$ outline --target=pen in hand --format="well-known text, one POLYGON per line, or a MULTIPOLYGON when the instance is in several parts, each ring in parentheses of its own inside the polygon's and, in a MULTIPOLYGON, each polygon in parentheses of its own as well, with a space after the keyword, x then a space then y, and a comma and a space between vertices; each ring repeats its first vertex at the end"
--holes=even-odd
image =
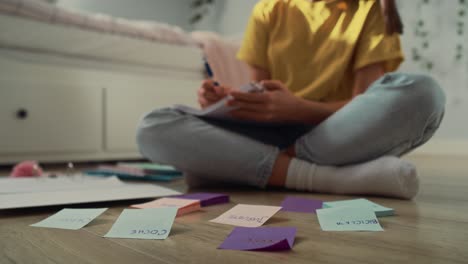
POLYGON ((223 97, 227 95, 226 92, 225 87, 221 86, 220 85, 218 81, 213 80, 214 75, 212 70, 205 56, 203 59, 205 70, 210 80, 211 79, 213 81, 213 85, 216 87, 213 87, 213 91, 217 96, 221 96, 223 97))
POLYGON ((205 108, 218 102, 227 96, 229 96, 230 89, 219 84, 217 81, 213 80, 214 73, 205 57, 203 57, 203 62, 206 73, 206 78, 203 82, 202 87, 198 91, 198 101, 201 107, 205 108))
MULTIPOLYGON (((203 58, 205 70, 207 74, 210 79, 213 79, 213 72, 206 58, 206 57, 203 58)), ((214 85, 217 86, 219 86, 219 83, 216 81, 214 81, 214 85)))

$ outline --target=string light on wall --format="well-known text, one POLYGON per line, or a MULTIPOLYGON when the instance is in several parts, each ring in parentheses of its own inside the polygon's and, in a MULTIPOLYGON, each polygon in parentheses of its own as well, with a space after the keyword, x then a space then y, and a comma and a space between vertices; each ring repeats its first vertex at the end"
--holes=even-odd
POLYGON ((464 20, 466 16, 467 12, 468 1, 464 0, 459 0, 459 9, 458 9, 456 29, 458 37, 458 44, 456 45, 455 60, 458 61, 462 61, 465 41, 462 40, 466 39, 464 37, 465 32, 464 27, 465 25, 464 20))
POLYGON ((215 0, 193 0, 190 5, 191 9, 193 10, 193 14, 191 18, 190 19, 190 24, 194 25, 195 24, 199 23, 204 17, 208 15, 210 11, 210 7, 214 5, 215 0))
MULTIPOLYGON (((412 60, 420 65, 424 70, 431 71, 435 65, 430 55, 427 55, 430 47, 430 32, 432 28, 428 26, 422 15, 424 13, 423 9, 431 4, 431 0, 421 0, 417 5, 417 9, 420 15, 415 25, 413 33, 419 43, 411 49, 411 56, 412 60)), ((465 26, 468 9, 468 0, 457 0, 458 4, 453 17, 456 17, 455 25, 453 32, 454 32, 456 41, 453 42, 454 54, 454 60, 461 63, 465 56, 464 57, 466 38, 465 26)))

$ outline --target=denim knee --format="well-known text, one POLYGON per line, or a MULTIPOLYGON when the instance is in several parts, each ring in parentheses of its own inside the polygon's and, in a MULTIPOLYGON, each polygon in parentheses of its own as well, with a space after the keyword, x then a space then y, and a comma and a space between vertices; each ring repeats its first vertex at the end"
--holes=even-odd
POLYGON ((410 150, 428 140, 438 127, 444 113, 445 97, 442 90, 433 79, 427 76, 413 74, 391 73, 384 76, 371 85, 366 93, 353 99, 349 104, 326 120, 306 135, 296 142, 296 152, 299 158, 305 159, 319 164, 330 165, 343 165, 361 162, 379 157, 383 155, 400 155, 410 150))
POLYGON ((370 87, 369 91, 384 90, 388 93, 392 93, 399 104, 405 104, 424 116, 428 117, 436 113, 440 115, 444 112, 445 102, 445 95, 443 91, 434 79, 429 76, 420 74, 396 73, 390 73, 385 75, 370 87))
POLYGON ((433 136, 440 125, 444 115, 446 98, 444 92, 435 80, 429 76, 420 74, 394 73, 385 75, 379 82, 382 85, 376 85, 382 89, 387 89, 385 92, 389 93, 394 92, 394 99, 399 102, 400 107, 405 108, 408 115, 406 119, 411 120, 412 131, 408 132, 408 139, 385 154, 400 156, 425 143, 433 136))
POLYGON ((424 112, 426 117, 430 118, 429 117, 434 114, 439 116, 443 114, 445 106, 445 95, 443 91, 434 79, 426 75, 408 74, 407 76, 413 81, 408 92, 408 96, 413 96, 412 100, 417 106, 417 111, 424 112))
POLYGON ((422 75, 411 75, 411 77, 414 81, 414 83, 411 87, 411 91, 408 95, 413 97, 411 101, 416 105, 415 109, 419 118, 420 127, 416 136, 411 143, 412 149, 425 143, 433 136, 443 120, 445 109, 446 98, 444 92, 434 79, 428 76, 422 75))
POLYGON ((186 117, 178 111, 168 108, 161 109, 157 109, 143 116, 137 128, 136 141, 141 154, 145 157, 156 162, 158 158, 155 154, 155 149, 159 153, 164 153, 166 149, 171 147, 172 141, 174 141, 174 134, 171 128, 171 124, 181 121, 186 117))

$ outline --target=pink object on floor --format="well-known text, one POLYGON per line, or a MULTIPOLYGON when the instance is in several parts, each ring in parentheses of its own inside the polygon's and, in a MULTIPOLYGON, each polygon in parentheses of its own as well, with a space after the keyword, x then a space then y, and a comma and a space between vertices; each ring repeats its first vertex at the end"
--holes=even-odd
POLYGON ((34 177, 42 175, 43 171, 39 165, 36 161, 23 161, 14 166, 14 167, 10 175, 10 177, 34 177))

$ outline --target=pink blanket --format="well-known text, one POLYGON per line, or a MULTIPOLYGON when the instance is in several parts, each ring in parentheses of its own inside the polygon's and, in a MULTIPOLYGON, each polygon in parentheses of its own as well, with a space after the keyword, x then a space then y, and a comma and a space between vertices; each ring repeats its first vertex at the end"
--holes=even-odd
POLYGON ((197 31, 191 34, 193 39, 201 46, 214 74, 214 79, 223 85, 235 88, 238 88, 250 81, 250 71, 248 65, 236 58, 236 54, 241 44, 223 39, 218 33, 197 31))

